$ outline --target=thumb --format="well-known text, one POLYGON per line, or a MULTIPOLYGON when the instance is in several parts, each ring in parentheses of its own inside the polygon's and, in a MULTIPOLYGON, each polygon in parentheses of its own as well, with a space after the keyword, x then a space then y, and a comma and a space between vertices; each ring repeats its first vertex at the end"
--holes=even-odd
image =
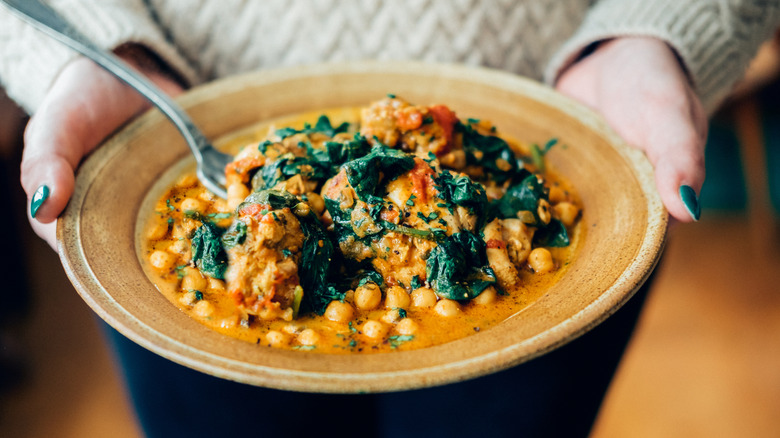
POLYGON ((36 232, 56 249, 55 226, 41 227, 38 224, 51 224, 65 208, 74 188, 74 173, 81 160, 106 137, 134 115, 147 106, 143 98, 86 58, 79 58, 64 67, 36 112, 31 118, 25 131, 25 144, 21 165, 21 183, 26 193, 29 207, 28 215, 36 232))
POLYGON ((688 105, 677 107, 678 111, 670 111, 658 116, 663 130, 655 129, 649 131, 645 140, 647 154, 655 169, 655 179, 657 188, 663 202, 672 217, 682 222, 698 221, 700 214, 699 194, 705 178, 704 148, 706 143, 707 127, 707 117, 697 98, 691 97, 688 105))

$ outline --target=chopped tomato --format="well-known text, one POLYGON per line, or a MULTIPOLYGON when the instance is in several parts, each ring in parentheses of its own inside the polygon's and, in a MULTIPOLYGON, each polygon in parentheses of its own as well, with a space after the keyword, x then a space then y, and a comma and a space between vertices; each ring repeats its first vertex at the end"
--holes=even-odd
POLYGON ((252 204, 242 208, 239 212, 239 216, 251 216, 257 219, 261 219, 265 215, 264 211, 270 210, 270 207, 266 205, 256 204, 252 204))
POLYGON ((225 169, 226 176, 236 175, 241 178, 241 181, 245 183, 249 181, 249 172, 252 170, 264 166, 265 160, 261 158, 248 157, 228 164, 225 169))
POLYGON ((422 115, 417 109, 405 110, 396 111, 396 119, 398 127, 406 131, 417 129, 422 125, 423 119, 422 115))
POLYGON ((486 243, 487 248, 497 248, 502 249, 506 248, 506 243, 503 241, 496 239, 489 239, 486 243))
POLYGON ((419 158, 414 158, 415 165, 409 173, 409 178, 412 183, 412 191, 418 200, 419 199, 422 203, 428 202, 428 192, 433 189, 434 183, 432 178, 433 170, 425 161, 419 158))
POLYGON ((454 128, 455 124, 458 120, 456 114, 446 106, 442 105, 433 105, 428 108, 429 113, 431 114, 435 122, 442 127, 447 144, 448 145, 437 153, 437 155, 442 155, 450 150, 450 145, 452 144, 454 128))

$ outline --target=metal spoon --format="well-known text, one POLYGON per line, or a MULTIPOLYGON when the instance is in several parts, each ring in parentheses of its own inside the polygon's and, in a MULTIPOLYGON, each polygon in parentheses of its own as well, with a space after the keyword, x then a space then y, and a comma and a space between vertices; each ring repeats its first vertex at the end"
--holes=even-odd
POLYGON ((180 131, 193 154, 197 163, 197 176, 207 189, 224 199, 227 199, 224 171, 225 165, 232 161, 232 157, 215 149, 195 125, 183 109, 155 85, 130 67, 115 55, 102 49, 89 40, 49 6, 37 0, 0 0, 4 4, 15 14, 36 28, 87 57, 134 89, 156 106, 180 131))

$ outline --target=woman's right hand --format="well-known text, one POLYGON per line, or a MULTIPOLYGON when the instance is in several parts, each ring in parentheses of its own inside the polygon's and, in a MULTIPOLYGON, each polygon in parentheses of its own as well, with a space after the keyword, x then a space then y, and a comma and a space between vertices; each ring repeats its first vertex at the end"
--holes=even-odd
MULTIPOLYGON (((21 183, 27 195, 28 218, 35 232, 56 250, 56 219, 62 213, 74 190, 75 171, 83 158, 107 137, 134 116, 147 109, 151 105, 134 90, 86 58, 78 58, 65 66, 52 85, 39 108, 31 118, 25 131, 24 148, 21 165, 21 183), (45 185, 48 189, 48 197, 41 202, 32 203, 35 193, 39 190, 38 201, 45 185)), ((170 95, 180 94, 183 89, 179 82, 159 68, 153 68, 148 59, 140 59, 138 50, 129 50, 118 54, 170 95)))

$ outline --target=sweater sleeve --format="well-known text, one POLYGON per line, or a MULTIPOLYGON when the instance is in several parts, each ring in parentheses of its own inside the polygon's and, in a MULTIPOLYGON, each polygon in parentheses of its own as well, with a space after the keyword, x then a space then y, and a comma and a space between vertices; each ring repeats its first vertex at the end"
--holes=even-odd
POLYGON ((602 0, 592 7, 579 29, 553 56, 545 72, 545 80, 552 85, 564 69, 569 66, 586 47, 595 42, 622 36, 648 36, 658 38, 666 42, 675 50, 689 74, 694 87, 708 113, 712 113, 730 92, 735 84, 743 75, 762 42, 767 40, 780 23, 780 3, 776 0, 736 0, 726 1, 704 0, 602 0))
MULTIPOLYGON (((49 4, 75 27, 99 46, 109 51, 125 43, 137 43, 150 49, 181 77, 191 84, 198 80, 195 72, 174 46, 168 42, 164 34, 144 4, 144 0, 55 0, 49 4)), ((75 52, 29 25, 3 7, 0 7, 0 83, 5 89, 7 94, 31 115, 40 104, 51 85, 64 66, 79 55, 75 52)))

